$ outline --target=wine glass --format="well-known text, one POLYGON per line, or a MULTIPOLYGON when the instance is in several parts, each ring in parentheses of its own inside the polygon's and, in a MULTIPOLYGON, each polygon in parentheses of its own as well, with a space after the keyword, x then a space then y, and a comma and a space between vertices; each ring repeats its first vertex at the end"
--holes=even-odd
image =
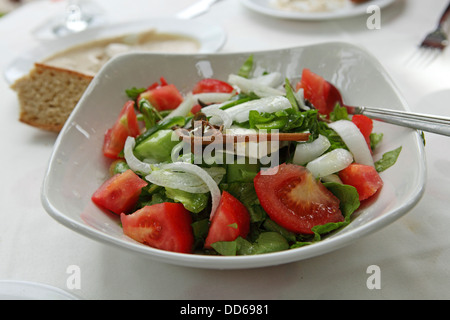
POLYGON ((77 32, 85 30, 88 27, 92 20, 92 18, 89 14, 82 10, 80 3, 80 1, 76 0, 69 0, 67 5, 65 18, 64 23, 54 30, 57 33, 59 33, 61 28, 70 32, 77 32))
POLYGON ((70 34, 82 31, 90 27, 103 23, 103 15, 98 7, 93 4, 92 2, 83 0, 66 0, 65 13, 51 19, 33 31, 34 36, 40 39, 52 39, 64 36, 70 34))

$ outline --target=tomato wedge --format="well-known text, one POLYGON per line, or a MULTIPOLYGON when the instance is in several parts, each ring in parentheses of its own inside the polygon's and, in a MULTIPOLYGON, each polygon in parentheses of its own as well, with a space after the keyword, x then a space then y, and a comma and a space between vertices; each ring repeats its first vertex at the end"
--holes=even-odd
POLYGON ((195 114, 201 111, 202 108, 200 104, 196 104, 192 107, 191 112, 193 114, 195 114))
POLYGON ((181 203, 160 203, 149 206, 146 206, 129 215, 121 214, 121 221, 123 228, 124 234, 139 242, 158 249, 175 252, 184 253, 193 253, 194 238, 191 224, 192 222, 190 213, 184 207, 181 203))
POLYGON ((215 92, 220 93, 229 93, 233 92, 234 88, 229 84, 226 82, 217 79, 209 78, 205 78, 196 83, 192 91, 193 94, 206 93, 211 93, 215 92))
POLYGON ((250 226, 250 216, 246 207, 238 200, 226 191, 223 191, 219 205, 212 219, 208 234, 204 246, 207 250, 212 248, 211 244, 220 241, 233 241, 239 236, 245 238, 249 232, 250 226))
POLYGON ((359 195, 359 200, 361 201, 367 199, 373 195, 383 186, 383 182, 380 176, 374 167, 355 163, 354 163, 338 173, 340 178, 344 184, 350 185, 355 187, 359 195))
POLYGON ((139 125, 136 114, 134 108, 135 102, 130 100, 125 103, 115 123, 112 128, 108 129, 105 134, 103 146, 103 155, 109 158, 115 159, 119 158, 119 155, 123 149, 126 140, 128 136, 137 137, 140 133, 139 125))
POLYGON ((148 182, 146 182, 129 169, 122 173, 114 175, 103 183, 94 193, 91 198, 93 202, 99 206, 111 211, 119 215, 124 212, 127 213, 133 209, 141 193, 142 188, 146 186, 148 182))
POLYGON ((304 98, 310 102, 318 111, 319 113, 327 116, 333 111, 337 101, 329 101, 328 97, 330 92, 331 85, 322 77, 314 73, 310 69, 305 68, 302 72, 301 80, 297 84, 296 88, 297 90, 301 88, 304 90, 304 98))
POLYGON ((371 147, 370 136, 372 132, 373 128, 373 120, 364 115, 353 115, 351 120, 359 129, 363 135, 370 150, 371 150, 371 147))
POLYGON ((164 78, 161 78, 161 84, 155 83, 150 86, 146 91, 140 94, 137 100, 138 101, 143 98, 147 99, 151 104, 154 107, 159 111, 172 110, 177 108, 183 100, 183 96, 182 95, 174 84, 168 84, 164 78))
MULTIPOLYGON (((231 93, 235 89, 231 85, 226 82, 216 79, 210 78, 206 78, 197 82, 192 91, 193 94, 208 93, 231 93)), ((198 103, 192 108, 191 113, 195 114, 200 111, 202 107, 198 103)))
POLYGON ((291 164, 282 164, 277 167, 268 169, 263 175, 261 171, 254 179, 255 190, 262 207, 266 211, 270 218, 281 226, 294 233, 309 234, 314 234, 311 230, 312 227, 332 222, 342 222, 344 219, 339 207, 340 201, 303 166, 291 164))
POLYGON ((149 90, 162 86, 168 85, 168 84, 164 77, 161 77, 160 79, 160 83, 156 82, 151 85, 146 89, 149 90))

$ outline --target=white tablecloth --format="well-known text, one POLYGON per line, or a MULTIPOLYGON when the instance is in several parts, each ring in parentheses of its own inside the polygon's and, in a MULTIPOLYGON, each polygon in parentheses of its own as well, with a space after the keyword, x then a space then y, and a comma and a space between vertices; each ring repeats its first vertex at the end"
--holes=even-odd
MULTIPOLYGON (((448 137, 426 133, 426 153, 428 172, 426 191, 420 202, 407 214, 389 226, 346 247, 328 254, 295 263, 259 269, 221 271, 180 267, 153 261, 84 237, 59 224, 46 213, 40 202, 40 188, 56 135, 30 127, 19 122, 17 97, 4 80, 0 79, 1 114, 0 123, 2 157, 0 161, 2 170, 0 200, 0 280, 18 280, 42 283, 68 291, 84 299, 450 299, 450 293, 450 169, 450 141, 448 137), (367 285, 368 266, 377 265, 381 273, 381 288, 370 289, 367 285), (73 265, 81 272, 80 286, 72 288, 69 277, 73 265)), ((368 15, 339 20, 309 22, 279 19, 261 15, 246 8, 237 0, 222 0, 206 14, 195 19, 220 25, 226 30, 228 38, 222 52, 247 51, 288 47, 327 41, 347 41, 366 48, 384 65, 413 111, 450 116, 450 48, 427 68, 413 68, 405 63, 425 34, 435 26, 438 18, 448 1, 399 0, 381 12, 381 29, 369 30, 366 25, 368 15)), ((0 19, 0 67, 1 71, 13 58, 39 44, 31 35, 30 31, 47 19, 64 10, 61 1, 36 1, 17 10, 0 19)), ((103 9, 109 21, 123 21, 172 15, 195 1, 191 0, 133 0, 132 5, 120 0, 95 0, 103 9)))

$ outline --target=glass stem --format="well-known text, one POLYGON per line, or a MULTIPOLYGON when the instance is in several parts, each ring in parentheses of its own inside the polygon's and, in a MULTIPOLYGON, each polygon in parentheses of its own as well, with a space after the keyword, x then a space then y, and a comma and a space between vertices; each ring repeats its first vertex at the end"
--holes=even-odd
POLYGON ((66 18, 65 20, 66 28, 70 30, 75 32, 85 30, 88 26, 89 22, 87 18, 84 14, 79 0, 69 0, 66 10, 66 18))

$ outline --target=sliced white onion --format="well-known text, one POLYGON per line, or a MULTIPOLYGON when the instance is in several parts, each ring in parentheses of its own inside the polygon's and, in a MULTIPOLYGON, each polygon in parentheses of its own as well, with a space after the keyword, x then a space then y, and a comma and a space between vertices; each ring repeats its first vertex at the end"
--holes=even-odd
POLYGON ((289 101, 286 97, 282 96, 272 96, 259 99, 248 101, 227 109, 224 111, 229 114, 233 121, 241 122, 245 122, 249 120, 249 114, 250 110, 255 110, 259 112, 265 112, 272 113, 280 110, 284 110, 292 107, 289 101))
POLYGON ((217 185, 221 180, 225 174, 225 169, 220 167, 205 168, 201 168, 188 162, 183 162, 179 161, 168 164, 163 164, 157 169, 153 170, 150 174, 145 177, 149 182, 165 187, 168 187, 194 193, 206 193, 210 191, 210 189, 201 176, 180 169, 184 165, 186 165, 198 167, 198 172, 203 172, 211 178, 215 183, 217 185), (171 167, 176 164, 175 168, 171 167))
POLYGON ((194 105, 195 105, 196 101, 191 93, 189 93, 180 104, 177 108, 173 110, 170 114, 165 117, 167 118, 171 118, 177 116, 181 116, 186 117, 189 113, 194 105))
POLYGON ((256 82, 261 85, 272 87, 280 86, 282 78, 281 77, 281 73, 277 72, 272 72, 267 74, 266 74, 252 78, 251 80, 256 82))
POLYGON ((248 79, 234 74, 230 74, 228 80, 229 83, 238 87, 242 93, 248 93, 253 92, 261 97, 274 96, 282 95, 286 92, 280 89, 277 89, 259 82, 258 79, 248 79))
POLYGON ((298 88, 300 89, 296 92, 294 92, 294 95, 299 105, 301 110, 308 110, 311 108, 307 106, 306 107, 304 96, 304 89, 302 88, 298 88))
POLYGON ((351 153, 345 149, 335 149, 331 151, 308 163, 306 167, 316 178, 325 177, 342 170, 349 166, 353 161, 353 157, 351 153))
POLYGON ((161 166, 161 170, 152 171, 146 178, 149 182, 166 187, 182 190, 193 193, 202 193, 211 192, 212 206, 210 217, 211 220, 220 202, 221 193, 218 184, 225 174, 225 169, 221 167, 207 168, 204 169, 194 164, 181 162, 174 162, 176 163, 165 164, 161 166))
POLYGON ((205 185, 203 181, 197 177, 189 173, 181 172, 175 172, 161 168, 161 170, 155 170, 145 177, 146 180, 154 184, 164 187, 172 188, 181 190, 192 193, 207 193, 209 189, 205 185))
POLYGON ((332 174, 321 178, 321 181, 324 182, 333 182, 343 184, 343 183, 338 174, 332 174))
POLYGON ((124 148, 124 157, 130 169, 134 171, 142 174, 145 175, 149 174, 152 170, 152 168, 151 164, 144 162, 140 161, 134 154, 133 152, 135 145, 135 138, 128 136, 125 143, 124 148))
MULTIPOLYGON (((176 145, 172 149, 171 154, 171 158, 172 162, 178 162, 181 157, 180 158, 180 153, 186 146, 184 145, 186 145, 184 141, 182 141, 176 145)), ((189 146, 190 148, 190 145, 189 146)))
POLYGON ((220 108, 228 103, 228 101, 224 103, 219 103, 211 104, 202 108, 202 112, 204 112, 204 113, 209 110, 213 110, 220 109, 220 108))
POLYGON ((205 115, 209 117, 211 116, 210 122, 215 125, 223 125, 225 129, 226 128, 230 128, 232 124, 233 121, 230 115, 223 110, 222 110, 218 108, 203 108, 202 111, 205 115))
POLYGON ((229 100, 235 93, 236 92, 228 93, 222 93, 218 92, 220 93, 202 93, 194 94, 193 96, 196 101, 201 101, 207 104, 216 103, 221 103, 229 100))
POLYGON ((361 132, 356 125, 352 122, 348 120, 340 120, 335 122, 328 124, 342 139, 352 154, 356 163, 365 165, 374 166, 373 157, 364 137, 361 132))
POLYGON ((296 147, 295 153, 293 159, 293 164, 303 165, 315 159, 323 154, 331 145, 328 139, 324 135, 319 135, 318 138, 311 142, 306 142, 298 143, 296 147))

